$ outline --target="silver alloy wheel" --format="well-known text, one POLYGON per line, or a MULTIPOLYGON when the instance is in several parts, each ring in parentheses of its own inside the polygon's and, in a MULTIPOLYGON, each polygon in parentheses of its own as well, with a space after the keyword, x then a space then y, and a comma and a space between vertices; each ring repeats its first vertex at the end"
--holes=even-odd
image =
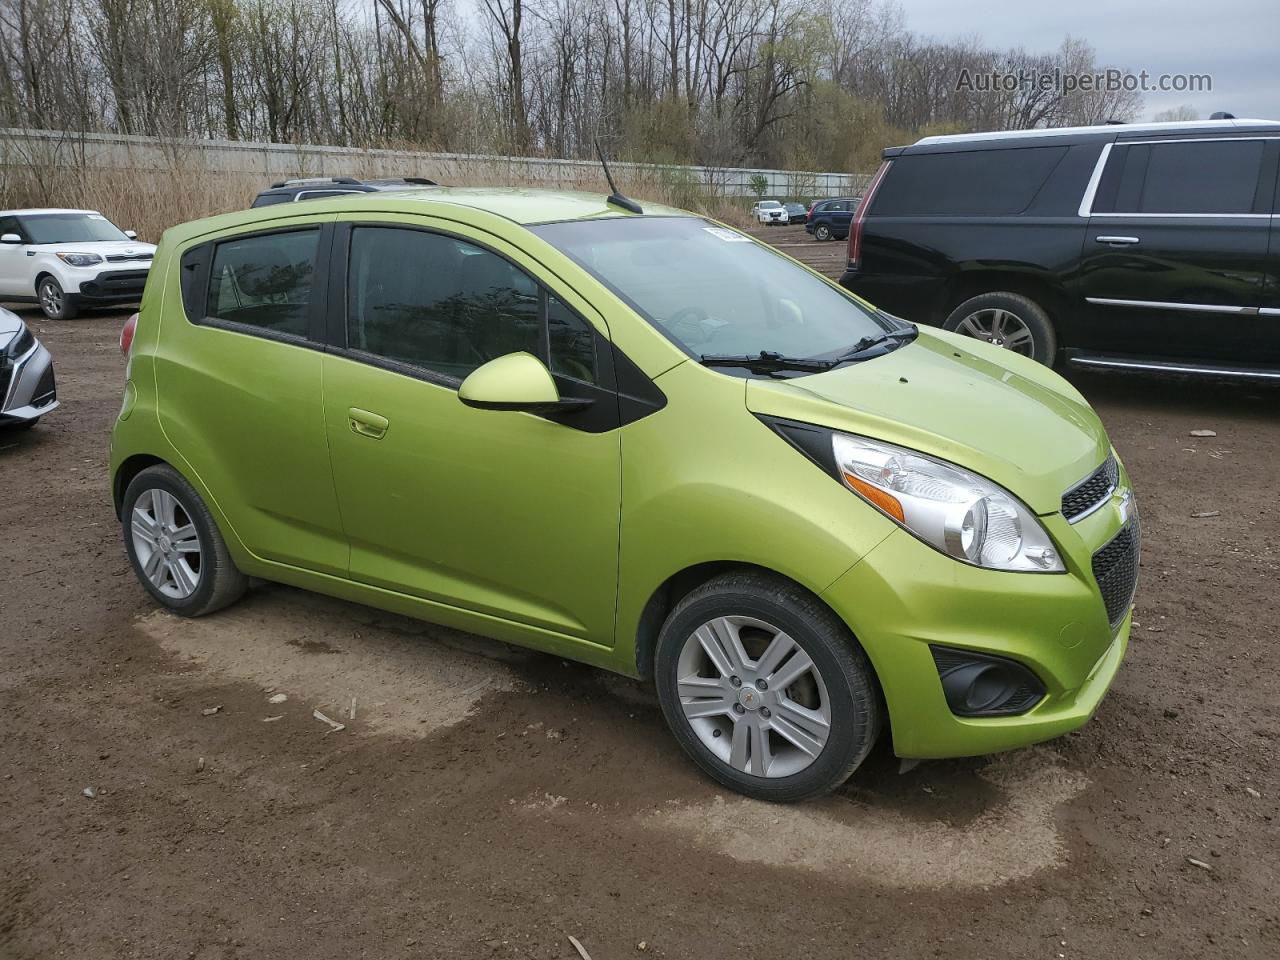
POLYGON ((180 600, 190 597, 198 587, 203 564, 200 540, 196 528, 179 500, 166 490, 153 487, 143 492, 133 506, 131 522, 132 539, 139 566, 151 584, 165 596, 180 600))
POLYGON ((969 314, 956 327, 956 332, 1029 356, 1033 355, 1034 341, 1032 333, 1023 320, 1011 311, 1001 308, 984 308, 969 314))
POLYGON ((793 638, 774 626, 751 616, 720 617, 702 625, 685 641, 677 663, 678 692, 682 710, 696 736, 709 751, 738 771, 765 778, 787 777, 803 771, 815 761, 826 744, 831 730, 831 707, 827 689, 815 663, 793 638))
POLYGON ((47 279, 40 286, 40 303, 47 316, 54 317, 61 314, 63 307, 63 294, 59 285, 54 281, 47 279))

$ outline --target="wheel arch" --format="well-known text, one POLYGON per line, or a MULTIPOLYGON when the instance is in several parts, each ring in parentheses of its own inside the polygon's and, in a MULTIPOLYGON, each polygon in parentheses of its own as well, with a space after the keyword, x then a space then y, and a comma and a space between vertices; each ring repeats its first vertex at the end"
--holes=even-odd
POLYGON ((112 480, 112 492, 115 511, 117 518, 121 520, 121 513, 123 506, 123 497, 133 479, 144 470, 152 466, 159 465, 174 466, 162 458, 148 454, 135 454, 125 459, 117 468, 112 480))
POLYGON ((1059 336, 1064 331, 1069 313, 1067 309, 1068 299, 1065 294, 1042 269, 1006 267, 1001 269, 987 269, 961 270, 949 285, 938 322, 943 323, 957 307, 971 298, 985 294, 1006 292, 1021 295, 1037 303, 1049 316, 1059 336))

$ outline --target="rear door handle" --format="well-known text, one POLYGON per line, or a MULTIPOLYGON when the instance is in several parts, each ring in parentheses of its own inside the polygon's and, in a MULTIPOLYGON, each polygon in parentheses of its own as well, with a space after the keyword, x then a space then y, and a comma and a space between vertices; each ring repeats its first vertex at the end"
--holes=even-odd
POLYGON ((1131 236, 1118 236, 1100 235, 1095 238, 1097 243, 1103 243, 1115 246, 1121 246, 1138 244, 1141 240, 1137 237, 1131 236))
POLYGON ((389 420, 383 416, 358 408, 353 407, 348 410, 349 426, 354 433, 373 439, 380 439, 384 437, 389 426, 389 420))

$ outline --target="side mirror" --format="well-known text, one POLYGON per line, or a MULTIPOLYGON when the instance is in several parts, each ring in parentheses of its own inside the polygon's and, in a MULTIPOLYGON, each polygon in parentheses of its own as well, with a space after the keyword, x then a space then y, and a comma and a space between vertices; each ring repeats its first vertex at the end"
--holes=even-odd
POLYGON ((17 233, 6 233, 0 236, 0 243, 16 245, 22 243, 22 238, 17 233))
POLYGON ((131 240, 137 240, 137 235, 136 231, 129 230, 122 231, 126 237, 131 240))
POLYGON ((458 391, 459 399, 466 405, 480 409, 537 412, 548 412, 558 409, 561 403, 558 390, 548 369, 539 359, 526 352, 518 352, 499 357, 484 364, 472 372, 461 384, 458 391))

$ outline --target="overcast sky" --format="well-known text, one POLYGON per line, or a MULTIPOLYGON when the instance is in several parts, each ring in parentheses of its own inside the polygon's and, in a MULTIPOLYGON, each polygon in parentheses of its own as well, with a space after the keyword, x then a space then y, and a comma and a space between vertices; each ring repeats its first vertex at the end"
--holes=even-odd
POLYGON ((1084 39, 1094 47, 1100 64, 1117 66, 1135 73, 1145 69, 1155 76, 1166 73, 1207 73, 1213 77, 1212 93, 1145 93, 1143 117, 1186 103, 1205 116, 1222 109, 1241 117, 1280 119, 1280 0, 995 0, 973 3, 962 0, 900 0, 907 26, 916 33, 944 40, 978 36, 985 45, 1001 48, 1021 46, 1034 53, 1056 49, 1067 34, 1084 39))

